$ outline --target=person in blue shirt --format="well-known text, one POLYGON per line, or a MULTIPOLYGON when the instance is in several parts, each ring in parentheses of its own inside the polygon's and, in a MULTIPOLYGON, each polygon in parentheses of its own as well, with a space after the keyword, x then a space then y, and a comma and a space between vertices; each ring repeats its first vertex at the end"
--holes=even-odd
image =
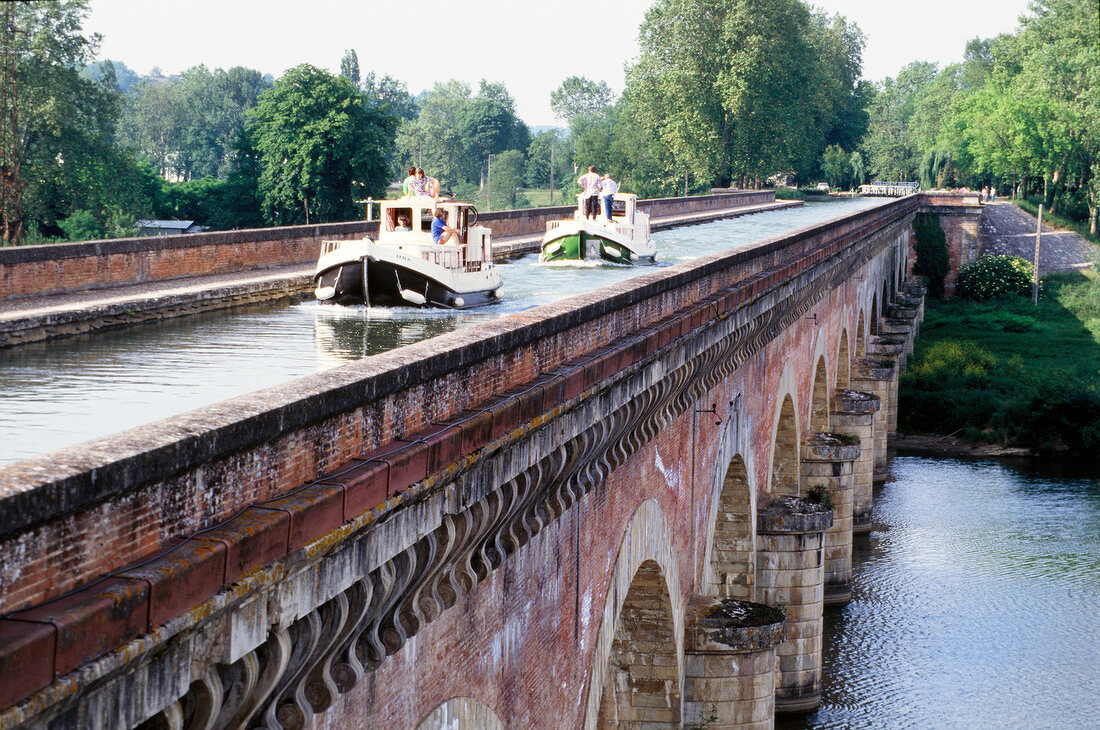
POLYGON ((432 235, 434 243, 445 244, 449 242, 459 243, 459 238, 457 230, 447 225, 445 221, 447 215, 444 209, 438 208, 435 213, 435 217, 432 222, 432 235))

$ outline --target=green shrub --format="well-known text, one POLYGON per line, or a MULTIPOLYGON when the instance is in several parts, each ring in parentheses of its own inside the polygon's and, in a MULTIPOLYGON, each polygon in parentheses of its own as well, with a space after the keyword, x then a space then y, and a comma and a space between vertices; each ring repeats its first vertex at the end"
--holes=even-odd
POLYGON ((1012 296, 1028 296, 1031 292, 1033 267, 1031 263, 1022 258, 1003 255, 983 257, 961 270, 956 280, 955 296, 976 301, 984 301, 1012 296))
POLYGON ((993 425, 1003 430, 1010 442, 1027 447, 1046 455, 1065 452, 1082 456, 1100 457, 1100 383, 1070 376, 1054 377, 1049 376, 1028 383, 1006 401, 993 420, 993 425))
POLYGON ((76 241, 97 240, 103 238, 103 230, 101 224, 89 210, 77 210, 66 218, 58 221, 59 227, 63 230, 68 241, 76 241))
POLYGON ((804 200, 806 196, 799 189, 786 187, 776 188, 776 199, 781 200, 804 200))
POLYGON ((928 290, 928 294, 937 299, 942 299, 944 295, 944 281, 949 270, 950 264, 945 235, 939 221, 939 217, 931 214, 917 214, 914 220, 915 246, 916 260, 912 272, 924 280, 928 290))

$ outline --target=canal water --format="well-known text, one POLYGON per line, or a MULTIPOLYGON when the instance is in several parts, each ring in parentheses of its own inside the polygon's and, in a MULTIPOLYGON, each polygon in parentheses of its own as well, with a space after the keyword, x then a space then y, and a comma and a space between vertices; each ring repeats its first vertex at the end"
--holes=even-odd
POLYGON ((852 603, 825 611, 823 705, 806 716, 777 716, 778 730, 830 728, 1100 728, 1100 479, 1095 470, 1075 474, 996 462, 938 458, 896 457, 891 477, 876 494, 873 533, 856 538, 852 603))
MULTIPOLYGON (((0 465, 9 463, 164 418, 477 323, 552 302, 648 272, 652 268, 605 265, 539 266, 535 254, 501 265, 505 296, 501 304, 462 312, 408 308, 340 307, 311 301, 261 305, 170 320, 153 325, 99 333, 0 351, 0 465)), ((746 248, 763 239, 884 202, 880 198, 838 200, 654 233, 663 267, 725 249, 746 248)))

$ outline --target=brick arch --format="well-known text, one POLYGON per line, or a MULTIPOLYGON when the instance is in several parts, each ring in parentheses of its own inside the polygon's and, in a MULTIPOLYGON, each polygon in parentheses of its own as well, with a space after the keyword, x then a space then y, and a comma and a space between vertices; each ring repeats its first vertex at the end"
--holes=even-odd
POLYGON ((858 323, 856 329, 856 335, 855 358, 864 357, 866 353, 866 344, 865 321, 864 312, 860 308, 858 323))
POLYGON ((829 396, 827 367, 824 355, 818 357, 813 386, 811 393, 808 429, 810 433, 828 431, 829 425, 829 396))
POLYGON ((879 325, 878 324, 878 310, 877 291, 872 296, 870 315, 868 322, 868 336, 874 334, 878 334, 879 325))
POLYGON ((771 472, 768 483, 768 492, 775 494, 798 496, 800 492, 799 434, 796 408, 792 396, 788 393, 783 397, 776 426, 771 472))
POLYGON ((726 470, 718 500, 711 543, 709 572, 713 594, 725 597, 747 600, 753 600, 755 585, 755 535, 751 489, 747 469, 743 459, 739 453, 733 457, 726 470))
POLYGON ((845 327, 841 332, 837 349, 835 388, 850 388, 850 371, 851 357, 850 353, 848 332, 845 327))
POLYGON ((883 282, 882 293, 880 301, 882 305, 882 309, 885 310, 886 304, 890 301, 893 281, 893 276, 885 278, 883 282))
POLYGON ((503 730, 504 725, 491 708, 471 697, 454 697, 440 704, 419 723, 416 730, 503 730))
POLYGON ((679 727, 681 718, 680 676, 677 667, 678 641, 674 631, 669 593, 663 572, 656 562, 648 560, 641 564, 631 584, 620 612, 601 695, 597 724, 599 728, 620 727, 651 727, 656 726, 679 727))
POLYGON ((611 689, 606 707, 629 715, 639 706, 636 701, 620 708, 619 700, 627 700, 618 691, 625 681, 628 688, 633 680, 646 690, 646 697, 659 699, 658 705, 670 704, 675 718, 668 726, 676 726, 680 721, 683 674, 683 605, 679 599, 680 581, 671 546, 668 523, 658 503, 651 498, 641 503, 627 526, 611 576, 589 674, 584 727, 590 729, 603 727, 605 690, 611 689), (645 666, 631 664, 623 649, 625 645, 621 639, 635 629, 645 631, 637 620, 640 605, 657 606, 658 623, 664 636, 655 636, 658 632, 648 631, 649 637, 656 639, 653 647, 645 646, 649 657, 660 656, 662 661, 649 664, 649 669, 662 668, 659 688, 656 677, 644 677, 645 666), (625 662, 628 666, 626 678, 622 677, 625 662))

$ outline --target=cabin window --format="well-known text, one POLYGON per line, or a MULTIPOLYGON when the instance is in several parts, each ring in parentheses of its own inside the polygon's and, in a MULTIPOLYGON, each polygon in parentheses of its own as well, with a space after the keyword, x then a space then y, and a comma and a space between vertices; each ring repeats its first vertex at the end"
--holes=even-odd
POLYGON ((431 233, 432 222, 434 218, 434 210, 430 209, 421 209, 421 231, 431 233))
POLYGON ((390 208, 386 217, 386 230, 390 232, 404 230, 411 230, 411 224, 414 219, 412 208, 406 208, 397 207, 390 208))

